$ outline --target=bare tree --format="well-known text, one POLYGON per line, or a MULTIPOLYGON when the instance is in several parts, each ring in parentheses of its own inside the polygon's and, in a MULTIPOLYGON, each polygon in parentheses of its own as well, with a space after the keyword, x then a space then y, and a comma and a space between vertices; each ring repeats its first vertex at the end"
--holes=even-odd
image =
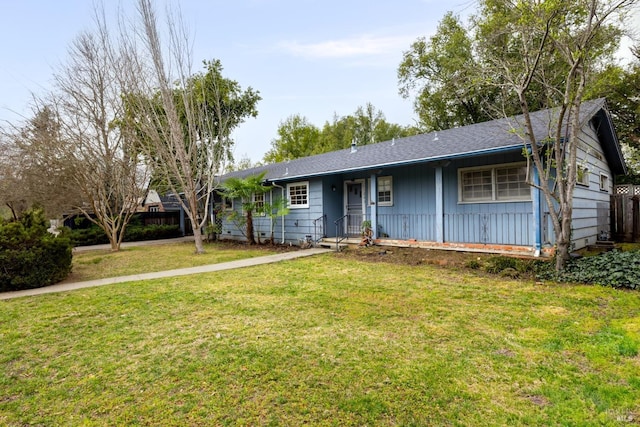
POLYGON ((524 129, 515 129, 522 137, 540 181, 530 179, 530 184, 542 191, 549 211, 556 238, 556 269, 561 270, 569 258, 571 240, 574 190, 578 173, 577 155, 581 125, 580 112, 586 85, 594 73, 596 65, 615 49, 620 32, 619 27, 611 24, 616 17, 620 17, 637 2, 633 0, 548 1, 514 2, 507 0, 482 0, 482 14, 476 21, 480 29, 480 42, 488 76, 503 89, 516 94, 524 117, 524 129), (555 110, 551 128, 544 145, 540 145, 540 136, 534 133, 530 112, 530 96, 534 86, 550 99, 560 99, 559 107, 555 110))
POLYGON ((58 217, 67 212, 82 199, 71 179, 65 175, 65 168, 51 149, 59 138, 59 127, 54 110, 34 103, 33 116, 21 125, 13 123, 1 133, 3 139, 0 160, 0 200, 10 208, 14 219, 31 206, 40 205, 50 217, 58 217))
POLYGON ((182 206, 192 225, 197 253, 204 253, 202 229, 209 220, 212 193, 218 185, 217 180, 231 156, 232 141, 230 137, 231 130, 247 117, 256 115, 255 105, 261 97, 250 88, 243 93, 236 82, 222 78, 220 61, 205 62, 206 73, 194 75, 191 68, 192 64, 189 39, 177 13, 169 13, 167 27, 168 44, 163 45, 156 15, 150 0, 139 0, 137 5, 142 27, 133 38, 131 33, 125 36, 130 58, 138 61, 131 71, 146 78, 137 80, 138 86, 128 99, 130 116, 127 124, 143 137, 139 148, 151 162, 154 170, 173 193, 182 195, 180 199, 182 206))
POLYGON ((58 128, 57 135, 40 146, 40 155, 56 161, 56 165, 73 184, 82 195, 83 202, 73 206, 107 233, 113 252, 119 250, 128 223, 135 212, 147 181, 147 170, 139 160, 133 144, 118 125, 124 113, 122 96, 130 90, 130 82, 124 72, 127 66, 126 60, 110 37, 104 20, 97 8, 97 31, 81 33, 69 47, 68 60, 54 75, 55 90, 44 104, 53 111, 58 128))

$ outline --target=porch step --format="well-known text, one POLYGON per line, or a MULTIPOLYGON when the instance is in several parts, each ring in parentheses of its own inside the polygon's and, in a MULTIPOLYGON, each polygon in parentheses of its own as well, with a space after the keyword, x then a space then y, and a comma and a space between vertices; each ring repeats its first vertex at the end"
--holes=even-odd
MULTIPOLYGON (((334 249, 336 248, 336 242, 335 238, 323 238, 318 242, 317 246, 324 247, 334 249)), ((361 241, 358 239, 346 239, 342 241, 338 244, 339 251, 351 245, 357 244, 361 241)))
POLYGON ((590 245, 586 248, 591 251, 598 251, 603 252, 610 251, 616 248, 615 243, 616 242, 610 241, 597 241, 594 245, 590 245))

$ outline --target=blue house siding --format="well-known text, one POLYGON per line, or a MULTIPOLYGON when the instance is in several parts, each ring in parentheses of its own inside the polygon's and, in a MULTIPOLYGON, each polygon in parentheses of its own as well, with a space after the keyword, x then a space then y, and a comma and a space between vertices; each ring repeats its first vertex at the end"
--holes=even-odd
POLYGON ((324 226, 325 224, 324 235, 326 237, 336 237, 336 227, 335 222, 344 215, 343 203, 342 202, 344 197, 343 186, 344 177, 333 175, 332 176, 326 177, 322 180, 323 208, 323 213, 325 217, 324 226))
POLYGON ((378 237, 405 240, 438 241, 437 228, 440 221, 443 228, 443 241, 451 243, 474 243, 531 246, 535 243, 533 221, 534 217, 532 201, 477 203, 459 203, 458 169, 462 167, 485 166, 514 163, 524 161, 519 151, 489 157, 454 161, 443 168, 442 190, 436 187, 435 177, 437 165, 422 165, 384 170, 378 176, 393 176, 394 205, 390 207, 377 206, 378 237), (443 191, 443 218, 438 218, 436 207, 436 191, 443 191))
POLYGON ((609 218, 610 196, 613 192, 613 174, 605 159, 605 155, 595 130, 592 125, 583 129, 578 147, 577 162, 584 170, 587 182, 583 184, 577 184, 574 192, 573 207, 572 233, 574 249, 579 249, 595 243, 600 237, 607 239, 610 229, 609 218), (605 188, 601 189, 601 176, 605 177, 605 188))
MULTIPOLYGON (((265 171, 266 183, 284 187, 294 182, 309 182, 308 205, 298 209, 294 204, 285 219, 279 218, 274 228, 276 240, 297 244, 309 238, 330 237, 347 232, 358 236, 362 220, 371 220, 375 236, 392 244, 416 240, 435 247, 459 248, 467 246, 475 250, 529 250, 536 255, 554 243, 554 233, 550 223, 549 206, 539 190, 526 188, 522 140, 510 130, 521 127, 522 117, 518 116, 441 131, 347 149, 231 173, 227 176, 245 176, 265 171), (334 223, 348 213, 346 226, 337 231, 334 223), (384 201, 377 201, 379 188, 384 192, 384 201), (463 201, 461 180, 464 175, 466 181, 463 201), (392 197, 388 194, 389 183, 392 189, 392 197)), ((614 175, 626 170, 605 101, 601 99, 586 102, 581 110, 582 131, 578 162, 588 168, 588 181, 577 187, 574 194, 573 238, 576 249, 593 242, 609 229, 609 201, 614 175)), ((547 111, 532 113, 533 132, 542 142, 548 135, 552 115, 547 111)), ((262 238, 263 224, 269 231, 272 225, 262 218, 256 220, 262 238)), ((527 180, 537 180, 537 175, 531 170, 527 180)), ((238 235, 227 228, 226 233, 233 237, 238 235)))
POLYGON ((390 168, 381 171, 378 176, 391 176, 393 180, 393 206, 377 206, 378 235, 387 238, 405 240, 412 239, 428 241, 435 241, 436 237, 435 182, 435 168, 425 165, 417 165, 398 168, 390 168))
POLYGON ((531 246, 535 244, 535 236, 533 224, 534 216, 532 199, 525 201, 501 202, 465 203, 460 201, 459 188, 459 168, 483 166, 489 167, 499 165, 524 162, 521 151, 485 156, 456 160, 443 169, 444 217, 444 242, 531 246))
MULTIPOLYGON (((313 221, 323 216, 323 184, 322 179, 314 179, 307 181, 299 181, 302 182, 308 182, 309 186, 308 195, 308 207, 304 208, 294 208, 289 204, 290 212, 284 217, 285 225, 285 230, 284 241, 287 243, 298 244, 302 241, 306 240, 307 236, 314 237, 314 226, 313 221)), ((282 186, 286 188, 287 185, 292 183, 283 183, 282 186)))

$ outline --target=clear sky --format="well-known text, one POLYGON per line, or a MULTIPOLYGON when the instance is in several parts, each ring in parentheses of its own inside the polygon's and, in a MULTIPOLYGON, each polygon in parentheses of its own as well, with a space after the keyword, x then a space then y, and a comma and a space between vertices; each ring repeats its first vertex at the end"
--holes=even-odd
MULTIPOLYGON (((254 161, 260 160, 276 136, 279 123, 294 114, 300 114, 319 127, 335 115, 347 115, 369 102, 384 113, 389 122, 407 125, 415 121, 411 100, 401 98, 398 93, 397 70, 403 54, 419 36, 432 36, 440 20, 449 9, 464 17, 475 10, 475 0, 340 0, 182 0, 177 3, 191 32, 194 49, 195 71, 200 71, 199 64, 201 60, 220 59, 224 68, 224 76, 238 81, 243 88, 250 86, 259 91, 263 99, 258 104, 259 117, 246 121, 235 133, 235 158, 247 156, 254 161)), ((92 28, 93 4, 92 0, 0 0, 0 120, 16 121, 22 115, 28 115, 31 93, 42 94, 49 88, 53 69, 65 61, 67 47, 81 31, 92 28)), ((113 1, 105 0, 106 8, 114 10, 121 4, 129 9, 134 0, 113 1)), ((158 12, 163 12, 166 2, 157 1, 158 12)))

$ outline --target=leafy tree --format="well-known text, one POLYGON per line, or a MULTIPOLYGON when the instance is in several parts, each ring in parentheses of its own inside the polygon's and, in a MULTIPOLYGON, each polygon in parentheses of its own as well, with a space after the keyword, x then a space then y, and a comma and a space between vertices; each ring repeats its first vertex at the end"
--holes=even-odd
POLYGON ((263 194, 270 190, 270 186, 264 186, 263 183, 266 172, 256 175, 254 175, 243 178, 232 177, 223 182, 221 194, 229 200, 238 199, 242 202, 242 211, 245 215, 245 219, 244 223, 246 227, 245 236, 250 244, 256 244, 253 221, 253 214, 257 207, 254 196, 263 194))
POLYGON ((251 159, 246 153, 239 159, 234 158, 228 165, 226 170, 229 172, 236 171, 244 170, 257 167, 262 166, 262 163, 258 161, 254 162, 251 159))
POLYGON ((640 147, 640 96, 640 60, 636 58, 635 62, 625 67, 617 64, 607 64, 602 70, 598 72, 593 81, 586 89, 586 98, 592 98, 606 96, 608 105, 612 114, 618 137, 623 146, 628 166, 636 175, 640 172, 637 166, 640 159, 637 154, 640 147))
POLYGON ((303 117, 296 115, 290 117, 279 126, 278 133, 280 137, 272 142, 272 147, 265 156, 263 161, 270 163, 288 160, 348 148, 353 142, 362 145, 389 140, 395 137, 402 137, 418 133, 418 130, 410 127, 405 127, 387 122, 383 113, 375 108, 372 104, 368 103, 365 107, 359 107, 353 115, 343 116, 334 115, 332 122, 326 122, 321 131, 303 117))
POLYGON ((529 159, 542 181, 529 183, 541 191, 549 207, 551 220, 556 238, 556 270, 562 270, 569 258, 573 210, 573 196, 577 174, 577 156, 580 128, 580 109, 586 94, 587 82, 592 79, 596 67, 611 56, 617 46, 621 30, 612 23, 614 16, 634 4, 634 0, 597 0, 586 2, 577 0, 569 1, 513 2, 506 0, 482 0, 476 22, 482 42, 479 47, 485 73, 498 88, 517 98, 525 123, 523 129, 516 129, 530 153, 529 159), (530 114, 540 98, 558 99, 555 121, 552 125, 544 147, 539 146, 541 135, 534 135, 530 114))
POLYGON ((131 134, 143 134, 143 142, 139 147, 152 164, 155 174, 176 194, 183 194, 180 202, 192 225, 197 254, 204 252, 202 231, 208 220, 211 195, 218 185, 217 178, 224 169, 224 164, 230 160, 233 143, 230 132, 247 118, 257 116, 256 104, 261 99, 258 93, 250 88, 243 90, 237 82, 222 76, 222 67, 219 61, 205 62, 205 72, 193 75, 190 70, 189 41, 184 29, 174 24, 175 20, 170 20, 168 49, 161 44, 156 16, 151 0, 137 0, 143 32, 138 32, 134 29, 123 37, 127 43, 130 58, 149 58, 149 63, 134 62, 133 74, 144 77, 135 80, 137 87, 129 94, 129 116, 124 124, 131 130, 131 134), (131 39, 138 34, 146 51, 140 52, 139 43, 131 39))
POLYGON ((30 119, 3 134, 2 147, 0 151, 0 199, 10 210, 14 219, 18 220, 21 213, 36 205, 41 206, 50 217, 57 217, 83 203, 83 198, 74 182, 74 177, 68 175, 72 170, 65 166, 55 154, 54 148, 58 145, 60 137, 60 127, 55 111, 47 106, 38 106, 30 119))
POLYGON ((404 98, 408 98, 415 92, 414 108, 419 118, 420 126, 427 132, 452 128, 492 119, 491 113, 485 107, 499 95, 499 91, 484 83, 479 71, 480 65, 474 51, 472 35, 462 23, 459 17, 449 11, 440 22, 434 35, 428 40, 423 37, 416 40, 404 54, 398 70, 400 93, 404 98))
POLYGON ((582 101, 588 97, 587 87, 598 77, 597 71, 610 61, 622 34, 623 23, 614 19, 630 10, 637 0, 595 0, 588 2, 577 0, 538 0, 534 1, 480 0, 477 15, 471 17, 471 30, 469 34, 456 16, 448 13, 441 22, 436 33, 430 40, 418 39, 404 56, 398 72, 401 95, 408 96, 417 88, 415 107, 421 119, 421 123, 427 130, 447 128, 522 113, 526 123, 524 127, 516 130, 531 153, 529 159, 536 169, 542 182, 529 182, 541 190, 550 209, 557 247, 557 269, 563 268, 569 256, 573 194, 577 172, 578 119, 582 101), (548 107, 558 107, 557 119, 549 133, 544 150, 532 130, 529 112, 548 107))
POLYGON ((309 122, 307 118, 296 114, 289 117, 278 126, 278 138, 272 141, 272 148, 264 155, 264 161, 268 163, 280 162, 293 159, 307 156, 314 152, 320 141, 320 132, 318 128, 309 122))

